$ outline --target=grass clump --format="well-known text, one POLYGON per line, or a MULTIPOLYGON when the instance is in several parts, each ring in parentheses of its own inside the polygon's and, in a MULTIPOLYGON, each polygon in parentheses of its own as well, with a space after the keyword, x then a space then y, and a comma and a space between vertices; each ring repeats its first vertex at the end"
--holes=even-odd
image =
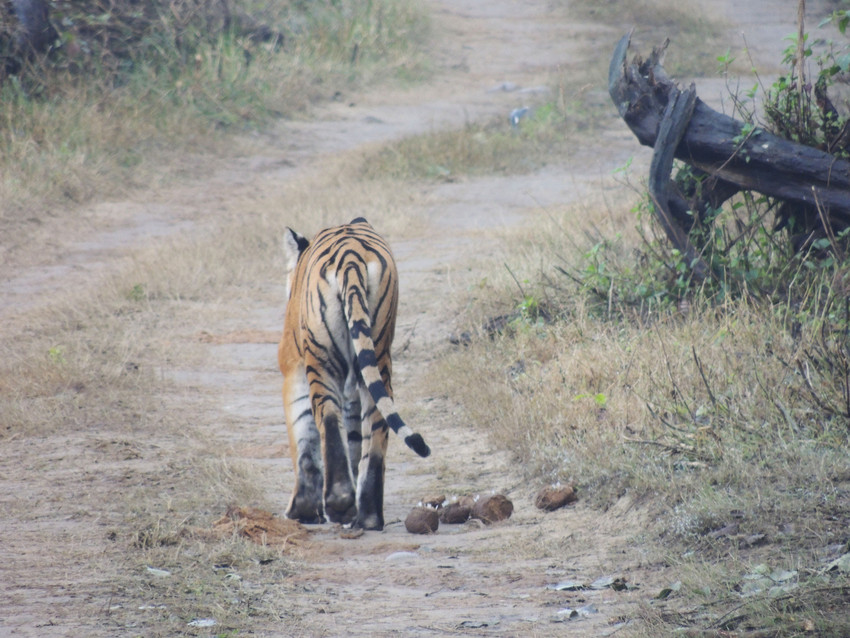
MULTIPOLYGON (((636 635, 660 635, 678 631, 733 632, 786 636, 809 632, 830 636, 845 635, 850 576, 846 510, 850 507, 850 465, 846 440, 850 425, 850 304, 847 300, 848 264, 843 228, 798 243, 794 238, 802 230, 778 203, 745 191, 693 222, 689 236, 714 276, 697 284, 682 256, 671 248, 653 220, 651 203, 643 195, 635 207, 550 210, 550 225, 511 243, 508 273, 487 283, 503 301, 500 309, 490 299, 476 309, 477 336, 445 366, 447 388, 461 383, 475 399, 467 408, 471 422, 488 423, 501 448, 512 450, 529 479, 574 482, 586 501, 604 509, 628 493, 651 510, 655 523, 642 533, 650 559, 672 570, 676 583, 645 609, 636 635)), ((703 179, 682 166, 679 177, 686 193, 703 179)), ((772 102, 776 108, 797 104, 789 100, 772 102)), ((795 114, 782 122, 800 122, 795 114)))
POLYGON ((198 1, 105 4, 92 0, 80 3, 55 3, 53 17, 58 29, 56 44, 44 58, 26 60, 17 73, 0 78, 0 95, 5 107, 0 123, 0 200, 0 220, 31 216, 31 211, 88 199, 95 193, 115 193, 129 185, 149 183, 177 154, 221 149, 222 133, 261 127, 278 117, 304 112, 310 103, 358 85, 394 77, 406 82, 426 74, 422 45, 428 33, 428 16, 414 4, 395 0, 300 3, 233 3, 226 12, 224 2, 198 1))
MULTIPOLYGON (((850 504, 850 463, 847 452, 850 343, 843 328, 845 303, 835 300, 808 307, 810 319, 789 324, 790 307, 751 297, 730 298, 722 305, 691 299, 689 306, 648 312, 598 298, 558 272, 575 240, 558 234, 554 224, 527 244, 514 240, 511 268, 522 289, 510 274, 487 285, 512 299, 511 306, 470 312, 502 313, 506 320, 484 322, 469 344, 449 357, 443 370, 447 390, 463 382, 466 393, 476 398, 465 406, 470 423, 486 423, 499 448, 512 450, 528 480, 575 482, 584 501, 604 509, 626 494, 650 509, 654 524, 644 532, 643 550, 656 562, 668 565, 682 586, 645 619, 663 635, 677 627, 733 630, 777 626, 780 635, 791 635, 802 614, 827 635, 840 635, 845 622, 837 605, 850 583, 850 574, 828 564, 848 553, 845 512, 850 504), (815 601, 822 593, 833 607, 819 609, 815 601), (542 278, 523 277, 542 265, 546 272, 542 278), (769 574, 794 571, 784 580, 769 574), (761 614, 771 608, 769 625, 761 614)), ((573 209, 557 222, 574 229, 580 212, 573 209)))

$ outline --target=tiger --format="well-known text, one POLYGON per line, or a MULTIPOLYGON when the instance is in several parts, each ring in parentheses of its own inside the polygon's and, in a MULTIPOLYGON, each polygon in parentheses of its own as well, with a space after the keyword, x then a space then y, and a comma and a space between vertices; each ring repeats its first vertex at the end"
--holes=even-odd
POLYGON ((383 498, 388 429, 392 429, 415 452, 425 458, 432 452, 421 436, 404 423, 395 409, 391 381, 391 346, 394 336, 398 298, 398 277, 396 265, 387 243, 363 217, 357 217, 348 224, 322 230, 310 241, 289 227, 283 232, 287 299, 283 331, 278 348, 278 363, 283 376, 282 396, 296 483, 285 516, 307 524, 325 523, 325 515, 332 522, 368 530, 384 529, 383 498))

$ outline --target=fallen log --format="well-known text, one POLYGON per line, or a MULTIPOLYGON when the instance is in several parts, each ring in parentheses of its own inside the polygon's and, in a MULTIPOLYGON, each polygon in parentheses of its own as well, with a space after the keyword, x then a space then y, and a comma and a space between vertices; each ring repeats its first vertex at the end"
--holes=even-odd
POLYGON ((637 55, 630 64, 626 59, 632 34, 627 34, 617 44, 609 68, 609 93, 620 115, 642 145, 655 148, 650 178, 650 191, 662 227, 673 245, 687 257, 693 273, 699 280, 707 274, 707 268, 699 257, 699 250, 688 243, 687 234, 696 217, 700 218, 709 206, 714 209, 740 190, 755 191, 782 202, 778 216, 780 222, 793 218, 803 236, 794 243, 799 250, 818 236, 833 237, 850 226, 850 162, 815 148, 792 142, 713 110, 697 97, 693 85, 682 92, 664 72, 663 59, 667 43, 654 49, 645 61, 637 55), (668 187, 673 157, 685 162, 706 178, 700 194, 690 198, 668 187), (675 106, 687 103, 687 108, 675 106))

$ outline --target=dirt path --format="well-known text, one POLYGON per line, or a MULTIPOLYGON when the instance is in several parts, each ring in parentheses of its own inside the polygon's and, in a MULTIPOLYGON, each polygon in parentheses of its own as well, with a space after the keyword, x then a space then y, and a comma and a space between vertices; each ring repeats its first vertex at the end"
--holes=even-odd
MULTIPOLYGON (((507 455, 496 450, 456 412, 457 397, 431 397, 421 388, 448 345, 444 296, 459 291, 457 268, 468 250, 493 250, 492 230, 532 222, 539 208, 578 199, 628 157, 641 154, 624 125, 611 128, 605 134, 604 149, 580 152, 567 164, 522 177, 480 179, 428 187, 416 235, 395 243, 402 283, 398 342, 409 346, 396 357, 395 385, 400 408, 435 450, 429 460, 420 460, 396 442, 391 444, 385 503, 386 530, 348 541, 333 526, 320 527, 296 556, 301 566, 284 584, 287 613, 294 625, 245 627, 241 635, 604 635, 623 629, 620 622, 667 583, 659 567, 646 563, 630 541, 641 528, 641 511, 625 498, 604 514, 581 505, 545 515, 531 506, 538 485, 525 485, 512 470, 507 455), (408 535, 401 521, 422 496, 438 494, 485 493, 504 492, 516 505, 512 519, 496 526, 444 526, 436 536, 408 535), (616 592, 610 588, 582 591, 558 591, 548 586, 568 580, 589 583, 606 576, 624 577, 637 588, 616 592), (573 620, 564 609, 582 609, 573 620)), ((279 192, 283 183, 320 170, 325 158, 360 146, 499 114, 531 101, 556 65, 578 67, 586 54, 608 56, 620 32, 593 25, 571 24, 544 0, 432 0, 442 43, 435 57, 439 72, 429 85, 412 90, 358 95, 318 108, 314 122, 286 123, 254 156, 220 168, 211 179, 178 186, 128 202, 96 205, 82 214, 80 223, 68 228, 64 220, 47 220, 38 237, 52 237, 49 247, 4 246, 4 277, 0 285, 0 320, 17 326, 60 288, 72 292, 86 287, 126 253, 164 234, 209 232, 209 208, 234 217, 243 201, 279 192)), ((74 529, 75 513, 52 493, 58 476, 47 469, 52 458, 77 488, 71 469, 76 461, 100 463, 96 444, 110 438, 103 435, 77 449, 77 442, 54 438, 46 461, 36 463, 29 448, 12 440, 5 445, 0 466, 0 490, 20 495, 2 502, 6 524, 0 543, 0 635, 127 635, 112 629, 93 629, 85 618, 111 608, 96 577, 111 559, 101 537, 74 529), (16 521, 27 498, 41 508, 34 517, 55 545, 72 542, 74 551, 42 551, 28 540, 26 526, 16 521), (64 568, 50 568, 60 557, 69 561, 64 568), (45 576, 42 583, 25 578, 27 573, 45 576)), ((261 336, 242 342, 208 344, 204 369, 172 367, 167 374, 192 391, 182 409, 196 414, 196 425, 233 457, 256 465, 266 499, 284 509, 290 490, 291 474, 279 396, 273 336, 280 328, 282 281, 259 287, 245 307, 242 322, 225 319, 202 329, 215 336, 249 328, 261 336)), ((747 41, 755 49, 792 30, 793 14, 768 32, 754 11, 761 31, 747 41)), ((96 484, 104 502, 141 477, 122 467, 122 482, 96 484)))

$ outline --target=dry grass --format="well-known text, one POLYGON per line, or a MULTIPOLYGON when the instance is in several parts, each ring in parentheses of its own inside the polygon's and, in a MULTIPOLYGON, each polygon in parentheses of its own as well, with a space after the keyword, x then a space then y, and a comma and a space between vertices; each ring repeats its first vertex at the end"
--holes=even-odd
MULTIPOLYGON (((812 396, 796 362, 805 362, 822 404, 841 405, 841 384, 833 385, 823 361, 811 363, 811 353, 830 347, 814 322, 792 335, 784 312, 769 305, 739 300, 720 308, 694 304, 685 311, 656 315, 618 315, 555 271, 556 264, 579 271, 582 257, 600 236, 596 228, 582 228, 587 219, 609 219, 615 228, 635 226, 626 216, 594 203, 554 214, 550 226, 507 238, 505 254, 494 258, 486 284, 475 291, 482 298, 459 314, 465 318, 462 327, 474 335, 472 342, 449 357, 441 367, 441 392, 464 384, 466 416, 470 423, 484 424, 501 449, 510 449, 529 478, 576 482, 583 499, 604 509, 628 492, 642 502, 655 519, 642 538, 650 559, 669 566, 683 586, 660 611, 647 612, 647 635, 670 632, 674 627, 777 628, 777 635, 791 635, 801 614, 827 635, 842 635, 845 626, 834 598, 849 585, 847 574, 825 573, 825 560, 846 552, 846 511, 850 503, 850 462, 846 451, 847 418, 828 414, 812 396), (795 572, 776 594, 747 589, 759 565, 795 572), (495 314, 509 317, 498 332, 484 327, 495 314), (818 591, 831 601, 823 611, 818 609, 818 591), (717 620, 737 607, 734 619, 717 620), (686 616, 671 613, 687 608, 686 616), (770 608, 771 620, 761 615, 770 608)), ((621 244, 636 246, 635 237, 627 233, 621 244)))
MULTIPOLYGON (((0 439, 5 451, 0 474, 18 477, 29 498, 8 495, 3 504, 7 537, 32 534, 42 520, 70 516, 79 552, 60 544, 74 558, 76 584, 91 591, 94 601, 110 600, 109 610, 93 609, 87 626, 93 631, 152 636, 183 635, 192 619, 214 618, 218 632, 237 631, 247 626, 273 635, 282 621, 295 632, 299 621, 285 606, 292 561, 280 551, 235 538, 214 542, 196 539, 188 530, 207 527, 233 502, 279 512, 280 502, 269 503, 259 472, 267 471, 223 453, 233 432, 245 424, 211 408, 200 387, 188 388, 180 374, 201 375, 210 367, 209 346, 199 342, 198 333, 213 326, 246 324, 246 307, 264 295, 284 292, 279 242, 284 224, 311 234, 320 227, 363 214, 394 238, 417 229, 410 216, 411 196, 390 184, 374 181, 357 184, 338 178, 360 159, 352 155, 328 178, 304 177, 278 192, 279 199, 233 201, 219 213, 219 226, 204 235, 160 241, 130 255, 119 268, 66 297, 57 296, 50 305, 27 313, 26 323, 10 320, 0 346, 0 439), (57 485, 75 498, 61 500, 57 485)), ((272 345, 267 374, 275 375, 272 345)), ((45 535, 44 543, 53 545, 62 541, 45 535)))
POLYGON ((4 108, 0 123, 0 223, 43 216, 43 210, 86 202, 94 195, 119 196, 128 189, 167 178, 176 161, 188 153, 226 153, 232 146, 227 134, 267 125, 273 119, 304 114, 315 100, 330 98, 336 92, 379 82, 411 82, 428 75, 422 48, 429 30, 428 16, 412 2, 352 2, 314 4, 307 10, 294 3, 282 3, 273 13, 266 6, 262 17, 286 36, 283 48, 250 42, 247 38, 222 34, 218 39, 199 34, 191 64, 184 64, 176 52, 171 65, 135 63, 131 74, 101 81, 96 74, 82 77, 66 70, 41 70, 36 91, 15 79, 6 80, 0 88, 4 108))
MULTIPOLYGON (((582 218, 606 219, 612 228, 624 229, 624 260, 636 242, 625 206, 591 201, 582 208, 552 211, 552 225, 518 237, 490 268, 491 274, 457 303, 475 339, 441 366, 442 391, 466 387, 468 422, 486 424, 497 446, 512 450, 529 476, 576 481, 584 498, 603 507, 627 491, 644 496, 658 516, 646 535, 650 559, 670 565, 684 586, 664 605, 646 607, 646 636, 671 632, 676 626, 758 628, 768 615, 781 629, 797 627, 793 614, 814 622, 823 635, 841 635, 846 575, 824 573, 821 559, 830 546, 846 543, 850 465, 846 453, 846 423, 817 414, 789 365, 817 335, 792 340, 781 317, 742 302, 711 312, 697 307, 685 316, 671 315, 645 322, 604 320, 595 305, 564 282, 553 285, 553 265, 590 248, 581 235, 564 233, 582 218), (741 598, 741 584, 759 564, 798 572, 791 598, 741 598), (479 330, 483 320, 501 312, 515 313, 503 335, 479 330), (740 532, 717 536, 710 533, 735 522, 740 532), (560 318, 555 324, 537 320, 541 308, 560 318), (747 544, 746 539, 764 533, 768 542, 747 544)), ((180 635, 191 618, 215 617, 222 632, 247 625, 278 627, 284 613, 289 562, 276 552, 235 539, 211 545, 183 535, 186 526, 208 524, 229 502, 264 504, 251 468, 223 459, 205 421, 173 396, 177 389, 167 372, 183 365, 204 366, 204 353, 191 338, 205 321, 238 319, 261 281, 275 281, 280 272, 279 235, 285 223, 309 235, 320 227, 363 214, 391 238, 410 234, 411 191, 376 176, 366 182, 305 180, 282 191, 278 201, 233 201, 210 236, 164 243, 134 256, 129 264, 99 281, 92 292, 57 301, 0 344, 0 438, 7 448, 63 447, 62 437, 80 439, 62 458, 41 459, 34 467, 3 467, 49 492, 58 476, 75 496, 74 511, 80 521, 107 520, 82 540, 97 548, 110 538, 115 607, 107 614, 117 634, 180 635), (103 494, 75 475, 81 458, 97 458, 101 480, 121 488, 123 497, 103 507, 103 494), (129 605, 141 597, 163 607, 142 610, 129 605)), ((534 129, 538 122, 504 166, 497 161, 516 144, 509 129, 471 128, 462 141, 437 136, 383 152, 405 157, 391 160, 384 173, 419 178, 454 154, 457 164, 485 172, 531 170, 519 159, 539 142, 534 129), (408 166, 423 155, 425 167, 408 166)), ((84 142, 66 151, 76 160, 38 172, 40 180, 58 174, 72 186, 79 179, 84 199, 92 176, 68 177, 68 167, 92 156, 84 142)), ((23 528, 51 512, 18 503, 14 511, 23 528)), ((155 142, 121 138, 122 149, 155 142)), ((350 176, 355 171, 347 165, 327 174, 350 176)), ((68 114, 66 134, 83 115, 68 114)), ((9 177, 10 199, 22 193, 9 177)), ((560 123, 569 122, 568 112, 555 109, 560 123)), ((17 159, 32 168, 37 162, 21 154, 17 159)), ((288 627, 297 629, 298 618, 287 617, 288 627)))
POLYGON ((362 176, 368 179, 428 180, 449 181, 484 175, 529 173, 551 164, 557 164, 574 152, 576 147, 589 143, 612 116, 611 105, 607 95, 605 61, 598 57, 591 65, 581 70, 579 78, 575 69, 561 70, 552 73, 547 84, 552 90, 529 107, 529 111, 514 125, 505 117, 483 122, 471 122, 457 130, 440 130, 405 138, 373 150, 362 164, 362 176))
MULTIPOLYGON (((553 72, 547 84, 552 88, 551 94, 539 100, 515 127, 504 118, 487 122, 472 122, 458 130, 437 131, 404 139, 377 149, 363 164, 363 176, 368 178, 387 177, 398 179, 452 180, 489 174, 513 174, 528 173, 564 160, 578 147, 592 142, 614 115, 607 92, 608 58, 597 56, 580 69, 563 68, 553 72)), ((624 33, 632 26, 637 25, 633 47, 636 52, 661 44, 665 36, 673 38, 668 68, 672 74, 692 77, 717 74, 719 69, 718 56, 727 53, 722 37, 729 29, 725 23, 708 17, 696 2, 671 5, 663 0, 649 0, 640 2, 572 3, 563 9, 572 18, 622 24, 624 33)), ((599 46, 594 41, 585 46, 599 46)))
POLYGON ((570 10, 579 18, 619 27, 623 34, 634 28, 634 38, 635 50, 648 51, 651 47, 660 45, 667 37, 671 40, 671 48, 676 51, 675 59, 670 59, 665 67, 674 76, 698 77, 715 75, 718 68, 717 57, 725 53, 730 45, 724 38, 730 28, 726 22, 707 11, 704 4, 694 0, 672 3, 667 0, 638 0, 627 2, 612 0, 581 0, 567 4, 570 10))

